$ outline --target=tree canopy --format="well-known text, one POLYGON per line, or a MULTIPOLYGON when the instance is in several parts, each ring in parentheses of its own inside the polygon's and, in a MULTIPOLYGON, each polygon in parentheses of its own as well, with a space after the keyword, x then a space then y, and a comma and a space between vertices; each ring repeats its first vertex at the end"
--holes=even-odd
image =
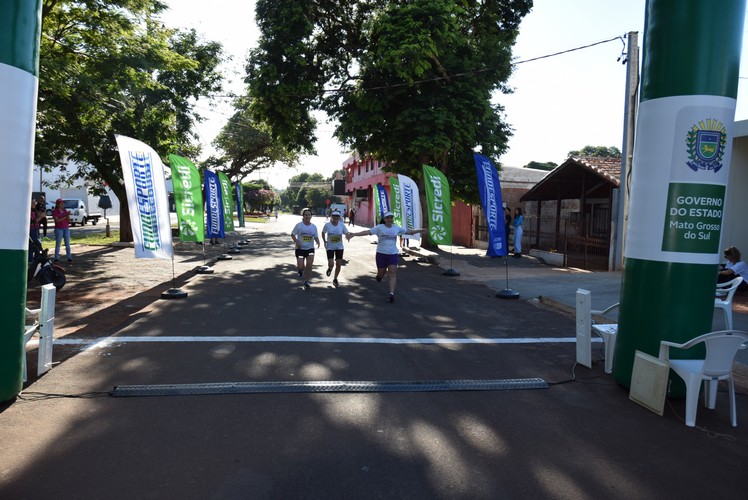
POLYGON ((570 151, 567 155, 567 157, 575 157, 586 156, 603 157, 620 158, 622 155, 621 150, 614 146, 604 147, 606 146, 594 146, 588 145, 580 150, 570 151))
MULTIPOLYGON (((165 4, 156 0, 44 0, 40 54, 40 74, 35 163, 45 167, 59 166, 64 169, 70 160, 76 167, 67 170, 67 180, 85 179, 98 186, 108 185, 121 201, 126 197, 114 134, 127 135, 145 142, 161 154, 175 153, 194 158, 199 151, 194 142, 194 124, 202 119, 193 106, 196 99, 221 91, 222 77, 218 71, 222 50, 219 43, 202 40, 194 30, 180 31, 165 27, 156 16, 165 9, 165 4)), ((121 203, 121 240, 130 242, 131 232, 127 203, 121 203)))
POLYGON ((222 153, 222 157, 218 158, 216 162, 229 177, 242 179, 256 171, 269 168, 280 162, 290 167, 294 167, 298 164, 299 154, 284 147, 281 142, 273 139, 267 126, 261 123, 255 122, 250 115, 246 98, 240 97, 234 101, 235 111, 213 142, 214 146, 222 153))
POLYGON ((404 3, 381 0, 284 0, 257 0, 256 15, 261 34, 258 48, 251 52, 246 71, 251 115, 269 127, 270 134, 291 151, 313 153, 315 122, 311 111, 322 110, 337 121, 335 135, 344 145, 387 162, 391 170, 420 178, 422 164, 434 165, 448 176, 454 195, 470 201, 477 200, 477 186, 473 151, 497 158, 506 150, 511 131, 503 116, 503 107, 492 100, 496 91, 509 92, 505 84, 512 72, 511 57, 520 22, 532 5, 532 0, 478 1, 412 0, 404 3))

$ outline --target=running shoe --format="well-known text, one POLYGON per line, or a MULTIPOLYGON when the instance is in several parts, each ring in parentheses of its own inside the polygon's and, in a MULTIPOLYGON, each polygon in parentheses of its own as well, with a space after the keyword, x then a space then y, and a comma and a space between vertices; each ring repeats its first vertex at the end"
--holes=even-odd
POLYGON ((303 269, 300 269, 297 271, 299 276, 300 278, 303 274, 303 269))
POLYGON ((333 279, 333 284, 335 288, 339 287, 339 283, 337 279, 333 279))
POLYGON ((332 270, 332 268, 328 268, 326 271, 326 276, 330 277, 332 270))
POLYGON ((310 289, 311 287, 311 285, 309 281, 305 281, 304 284, 304 288, 306 289, 310 289))
POLYGON ((391 293, 387 299, 389 303, 393 303, 395 302, 395 298, 394 294, 391 293))

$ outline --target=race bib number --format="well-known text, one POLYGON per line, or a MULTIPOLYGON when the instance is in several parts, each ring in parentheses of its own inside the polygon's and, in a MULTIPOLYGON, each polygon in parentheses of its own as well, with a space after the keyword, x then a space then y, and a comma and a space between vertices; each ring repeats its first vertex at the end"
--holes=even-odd
POLYGON ((335 243, 339 243, 342 241, 342 237, 339 235, 330 235, 330 242, 335 243))
POLYGON ((310 242, 313 241, 313 237, 309 235, 302 235, 302 241, 306 242, 310 242))

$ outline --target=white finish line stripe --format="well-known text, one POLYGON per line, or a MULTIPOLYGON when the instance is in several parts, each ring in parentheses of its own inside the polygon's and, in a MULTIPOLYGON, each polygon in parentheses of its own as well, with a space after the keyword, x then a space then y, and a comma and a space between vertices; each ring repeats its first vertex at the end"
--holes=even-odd
MULTIPOLYGON (((422 338, 402 339, 388 338, 312 337, 290 336, 172 336, 150 337, 123 336, 119 337, 107 337, 91 339, 62 338, 53 340, 55 345, 78 345, 93 348, 105 347, 117 344, 132 343, 202 343, 206 342, 215 343, 260 343, 283 342, 308 343, 338 343, 361 344, 393 344, 397 345, 420 344, 531 344, 554 343, 576 343, 576 337, 569 337, 557 338, 553 337, 509 338, 422 338)), ((601 342, 601 339, 595 338, 591 342, 601 342)))

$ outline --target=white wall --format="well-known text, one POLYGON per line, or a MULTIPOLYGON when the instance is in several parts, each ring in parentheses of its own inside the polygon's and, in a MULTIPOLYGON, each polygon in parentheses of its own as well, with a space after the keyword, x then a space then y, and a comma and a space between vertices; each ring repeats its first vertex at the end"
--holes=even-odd
MULTIPOLYGON (((88 193, 87 187, 83 181, 78 181, 72 185, 62 186, 58 188, 52 188, 51 185, 56 183, 60 175, 59 169, 54 169, 50 172, 42 172, 38 166, 34 166, 33 173, 32 192, 44 192, 47 200, 53 202, 59 198, 80 198, 87 202, 89 212, 103 212, 103 210, 98 208, 98 203, 99 197, 90 195, 88 193)), ((112 208, 107 210, 107 216, 119 215, 120 211, 120 203, 118 199, 110 189, 106 188, 106 191, 112 202, 112 208)), ((67 169, 75 168, 71 163, 67 169)))
POLYGON ((722 231, 721 250, 731 246, 736 246, 747 259, 748 257, 748 225, 744 216, 748 211, 748 120, 735 122, 733 145, 727 189, 722 231))

